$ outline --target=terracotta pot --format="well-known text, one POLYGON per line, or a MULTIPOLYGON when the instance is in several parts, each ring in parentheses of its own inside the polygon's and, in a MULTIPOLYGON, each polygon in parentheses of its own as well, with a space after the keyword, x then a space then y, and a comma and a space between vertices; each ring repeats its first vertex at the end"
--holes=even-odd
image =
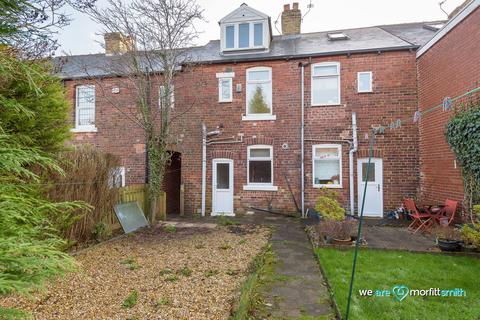
POLYGON ((332 238, 331 240, 331 244, 340 245, 350 245, 352 244, 352 240, 350 239, 338 239, 332 238))

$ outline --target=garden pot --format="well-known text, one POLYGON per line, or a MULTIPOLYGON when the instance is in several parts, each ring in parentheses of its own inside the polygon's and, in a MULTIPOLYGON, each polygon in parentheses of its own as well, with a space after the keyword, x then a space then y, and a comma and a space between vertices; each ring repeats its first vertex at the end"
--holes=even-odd
POLYGON ((460 251, 461 247, 460 245, 460 241, 455 240, 441 239, 437 238, 437 242, 439 247, 441 251, 452 252, 460 251))
POLYGON ((340 245, 350 245, 352 244, 352 240, 350 239, 340 239, 332 238, 331 240, 331 244, 340 245))

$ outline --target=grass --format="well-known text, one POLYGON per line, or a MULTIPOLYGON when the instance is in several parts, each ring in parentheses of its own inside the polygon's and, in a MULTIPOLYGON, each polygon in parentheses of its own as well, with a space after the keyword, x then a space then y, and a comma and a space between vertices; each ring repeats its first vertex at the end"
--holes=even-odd
POLYGON ((122 307, 125 308, 130 308, 134 307, 137 303, 138 299, 138 291, 134 290, 133 289, 124 301, 123 300, 122 307))
POLYGON ((164 227, 164 231, 168 233, 175 233, 177 229, 176 230, 176 226, 172 225, 165 225, 164 227))
MULTIPOLYGON (((372 250, 364 249, 359 252, 355 282, 350 309, 350 319, 406 319, 457 319, 461 315, 461 319, 480 319, 480 290, 478 277, 480 268, 480 259, 469 257, 464 257, 394 251, 372 250), (429 297, 407 296, 401 301, 397 301, 394 297, 361 297, 359 291, 367 289, 376 290, 391 290, 396 285, 402 285, 412 289, 428 289, 432 288, 449 289, 461 288, 466 291, 466 297, 429 297)), ((320 248, 315 251, 332 287, 336 300, 343 315, 345 314, 353 256, 353 250, 338 250, 330 248, 320 248)))
POLYGON ((217 217, 217 225, 224 226, 236 225, 240 225, 240 223, 231 219, 228 218, 222 215, 217 217))
POLYGON ((186 277, 190 277, 191 276, 193 271, 189 268, 188 267, 184 267, 180 269, 176 272, 186 277))
POLYGON ((129 259, 122 260, 120 263, 125 265, 129 270, 135 270, 141 268, 141 265, 138 264, 134 258, 127 258, 129 259))

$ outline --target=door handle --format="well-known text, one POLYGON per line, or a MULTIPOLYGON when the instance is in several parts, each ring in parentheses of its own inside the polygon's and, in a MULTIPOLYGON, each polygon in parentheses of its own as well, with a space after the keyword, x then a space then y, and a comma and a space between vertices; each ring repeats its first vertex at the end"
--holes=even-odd
POLYGON ((377 189, 379 193, 380 191, 381 187, 380 189, 380 184, 377 184, 377 189))

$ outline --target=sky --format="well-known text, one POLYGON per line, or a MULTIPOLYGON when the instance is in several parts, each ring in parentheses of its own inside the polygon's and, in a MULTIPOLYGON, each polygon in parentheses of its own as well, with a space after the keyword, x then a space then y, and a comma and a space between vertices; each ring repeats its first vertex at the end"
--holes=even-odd
MULTIPOLYGON (((302 21, 302 32, 312 32, 343 29, 389 24, 441 20, 446 19, 446 14, 442 12, 438 4, 440 0, 298 0, 302 14, 307 13, 307 5, 311 2, 314 6, 302 21)), ((199 22, 197 28, 201 33, 196 45, 206 44, 210 40, 219 39, 220 33, 218 21, 245 2, 250 6, 270 16, 274 35, 280 33, 276 30, 275 22, 283 10, 283 5, 294 2, 292 0, 197 0, 198 4, 204 9, 205 22, 199 22)), ((103 51, 100 43, 103 39, 100 33, 101 27, 90 20, 88 16, 72 11, 68 11, 73 22, 58 33, 58 40, 60 45, 56 55, 98 53, 103 51)), ((443 8, 449 13, 464 1, 462 0, 446 0, 443 8)), ((98 0, 99 5, 105 4, 105 0, 98 0)), ((281 30, 279 18, 277 28, 281 30)))

